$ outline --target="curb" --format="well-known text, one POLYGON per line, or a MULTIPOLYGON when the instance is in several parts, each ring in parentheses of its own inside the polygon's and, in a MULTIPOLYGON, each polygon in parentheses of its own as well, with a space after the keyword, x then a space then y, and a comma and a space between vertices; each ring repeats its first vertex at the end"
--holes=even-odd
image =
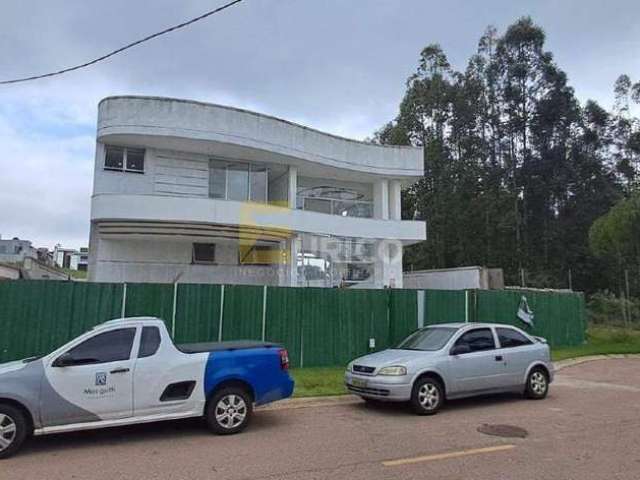
POLYGON ((595 355, 579 357, 568 359, 562 360, 554 363, 555 371, 557 372, 565 368, 589 362, 594 361, 600 360, 617 359, 634 359, 640 358, 640 354, 602 354, 598 355, 595 355))
MULTIPOLYGON (((262 407, 257 407, 261 411, 270 411, 290 409, 308 408, 354 404, 362 402, 359 396, 348 394, 343 395, 310 397, 294 398, 281 401, 262 407)), ((614 359, 640 359, 640 354, 601 354, 572 358, 554 362, 554 367, 556 373, 566 368, 594 361, 614 359)))

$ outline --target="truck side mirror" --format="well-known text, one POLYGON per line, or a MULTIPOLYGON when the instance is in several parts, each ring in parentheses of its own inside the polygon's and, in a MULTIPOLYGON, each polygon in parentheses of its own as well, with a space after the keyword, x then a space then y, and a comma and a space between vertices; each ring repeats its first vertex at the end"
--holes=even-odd
POLYGON ((69 352, 66 352, 59 356, 52 364, 53 367, 64 367, 71 366, 75 364, 75 362, 72 356, 69 352))

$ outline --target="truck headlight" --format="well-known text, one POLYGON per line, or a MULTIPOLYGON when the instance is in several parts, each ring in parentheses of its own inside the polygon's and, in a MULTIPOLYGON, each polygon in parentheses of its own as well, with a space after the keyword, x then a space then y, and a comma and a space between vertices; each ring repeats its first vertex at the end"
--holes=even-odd
POLYGON ((383 368, 379 370, 378 375, 393 376, 399 376, 406 375, 407 371, 406 367, 402 366, 389 366, 387 367, 383 367, 383 368))

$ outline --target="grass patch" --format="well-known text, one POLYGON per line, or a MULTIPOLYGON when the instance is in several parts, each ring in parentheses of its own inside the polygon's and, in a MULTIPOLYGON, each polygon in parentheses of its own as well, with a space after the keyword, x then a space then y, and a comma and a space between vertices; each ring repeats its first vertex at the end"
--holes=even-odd
POLYGON ((576 347, 563 347, 552 349, 552 356, 554 361, 583 356, 603 354, 617 354, 640 353, 640 331, 608 327, 591 327, 587 333, 587 343, 576 347))
POLYGON ((346 394, 347 392, 344 386, 344 377, 345 367, 327 367, 292 369, 291 373, 295 381, 295 386, 294 397, 327 396, 346 394))
MULTIPOLYGON (((581 346, 556 348, 552 349, 552 356, 554 361, 590 355, 605 354, 615 354, 640 353, 640 331, 617 328, 597 327, 591 327, 587 334, 587 343, 581 346)), ((294 397, 328 396, 346 394, 347 392, 344 386, 343 381, 345 366, 333 367, 292 369, 291 373, 296 383, 294 397)))

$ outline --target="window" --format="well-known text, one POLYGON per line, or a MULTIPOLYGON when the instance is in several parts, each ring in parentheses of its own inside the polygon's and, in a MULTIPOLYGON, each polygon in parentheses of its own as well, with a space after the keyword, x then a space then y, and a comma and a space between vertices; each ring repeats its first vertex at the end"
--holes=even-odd
POLYGON ((211 264, 215 263, 215 244, 207 243, 193 243, 193 263, 211 264))
POLYGON ((234 164, 227 167, 227 200, 246 201, 249 197, 249 169, 247 164, 234 164))
POLYGON ((107 145, 106 148, 104 166, 105 170, 126 171, 126 172, 143 173, 144 171, 144 164, 145 150, 137 148, 124 147, 107 145))
POLYGON ((481 328, 479 329, 475 329, 465 333, 456 341, 455 346, 467 344, 472 352, 482 351, 495 349, 495 341, 490 328, 481 328))
POLYGON ((502 348, 510 348, 522 346, 531 344, 532 342, 523 335, 517 331, 513 329, 509 328, 496 328, 496 330, 501 347, 502 348))
POLYGON ((142 331, 141 339, 140 344, 140 350, 137 358, 144 358, 152 356, 156 353, 159 348, 161 341, 160 333, 158 327, 144 327, 142 331))
POLYGON ((124 164, 124 148, 120 147, 110 146, 106 146, 105 165, 105 169, 114 170, 123 170, 124 164))
POLYGON ((267 201, 268 169, 262 166, 246 163, 236 162, 232 163, 215 159, 210 159, 209 166, 209 197, 213 198, 240 201, 251 201, 263 203, 267 201))
POLYGON ((210 198, 225 199, 226 197, 226 163, 211 159, 209 163, 210 167, 209 172, 209 194, 210 198))
POLYGON ((130 357, 136 330, 135 328, 124 328, 110 331, 97 335, 85 341, 72 349, 68 352, 72 359, 79 364, 94 364, 105 363, 128 360, 130 357))
POLYGON ((249 177, 250 183, 250 200, 256 202, 265 202, 267 197, 267 169, 263 167, 251 166, 249 177))
POLYGON ((125 151, 126 162, 126 166, 125 170, 133 172, 144 172, 144 162, 145 150, 141 149, 127 148, 125 151))
POLYGON ((441 349, 448 342, 452 335, 456 332, 456 328, 444 327, 429 327, 416 331, 400 343, 395 349, 408 350, 433 351, 441 349))

